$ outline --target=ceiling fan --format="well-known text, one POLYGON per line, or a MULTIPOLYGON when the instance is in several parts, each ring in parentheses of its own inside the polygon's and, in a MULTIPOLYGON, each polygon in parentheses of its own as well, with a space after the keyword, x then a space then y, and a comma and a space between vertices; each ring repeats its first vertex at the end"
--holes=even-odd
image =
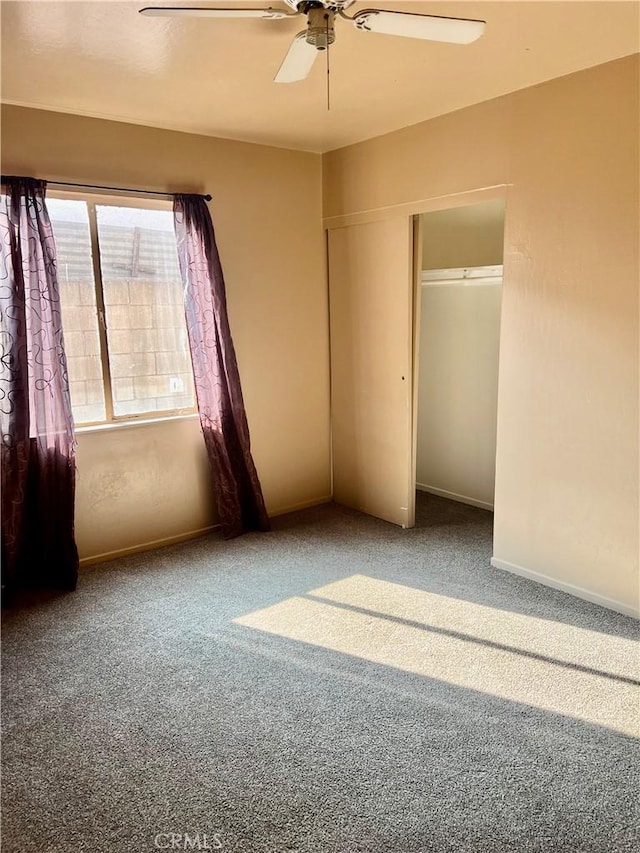
POLYGON ((469 44, 484 34, 485 21, 370 9, 363 10, 350 17, 345 14, 345 9, 352 5, 356 0, 283 0, 290 9, 272 8, 148 7, 140 9, 140 14, 148 16, 238 18, 258 18, 266 20, 279 20, 302 15, 307 16, 307 28, 296 35, 274 79, 275 83, 291 83, 306 79, 319 52, 327 49, 335 40, 335 20, 337 16, 351 23, 361 32, 368 32, 459 44, 469 44))

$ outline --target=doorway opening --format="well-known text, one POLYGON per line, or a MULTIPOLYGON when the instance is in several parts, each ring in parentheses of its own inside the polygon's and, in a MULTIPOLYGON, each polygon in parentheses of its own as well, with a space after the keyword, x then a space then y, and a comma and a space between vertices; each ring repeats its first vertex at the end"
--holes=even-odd
POLYGON ((502 198, 474 204, 426 213, 420 215, 417 264, 415 390, 416 526, 460 523, 475 517, 487 519, 485 513, 494 511, 497 400, 505 204, 502 198))

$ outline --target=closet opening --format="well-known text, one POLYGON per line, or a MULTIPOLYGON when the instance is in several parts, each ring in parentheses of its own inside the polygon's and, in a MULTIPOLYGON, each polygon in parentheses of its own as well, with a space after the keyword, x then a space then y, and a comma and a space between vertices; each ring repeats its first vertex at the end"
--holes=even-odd
POLYGON ((459 523, 482 514, 477 511, 493 512, 494 499, 498 374, 505 204, 502 198, 469 205, 425 213, 419 217, 416 245, 419 253, 416 261, 417 275, 415 347, 415 380, 416 526, 435 526, 459 523))

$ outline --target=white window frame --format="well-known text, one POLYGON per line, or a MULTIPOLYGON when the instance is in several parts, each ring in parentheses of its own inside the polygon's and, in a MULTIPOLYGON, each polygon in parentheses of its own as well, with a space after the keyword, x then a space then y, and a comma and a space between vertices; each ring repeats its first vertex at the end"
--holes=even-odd
MULTIPOLYGON (((167 199, 152 199, 127 193, 121 195, 111 192, 103 194, 99 191, 65 190, 47 188, 46 198, 82 201, 86 203, 88 213, 91 255, 96 302, 96 316, 98 328, 100 355, 105 411, 105 420, 83 421, 76 424, 75 431, 80 432, 108 428, 184 418, 191 418, 198 414, 195 399, 195 382, 193 386, 194 406, 134 414, 116 415, 114 411, 106 317, 100 261, 101 257, 97 224, 96 206, 130 207, 140 209, 172 211, 172 203, 167 199)), ((63 337, 65 331, 63 318, 63 337)))

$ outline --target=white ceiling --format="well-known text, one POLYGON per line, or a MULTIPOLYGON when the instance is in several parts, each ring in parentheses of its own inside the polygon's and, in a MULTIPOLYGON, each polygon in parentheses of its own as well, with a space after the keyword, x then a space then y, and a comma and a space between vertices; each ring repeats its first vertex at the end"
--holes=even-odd
POLYGON ((307 81, 277 85, 271 82, 294 34, 305 28, 304 16, 284 20, 172 19, 140 17, 137 10, 145 5, 269 6, 256 0, 217 0, 114 2, 35 2, 10 0, 2 3, 2 98, 5 102, 313 151, 326 151, 378 135, 562 75, 634 53, 640 49, 640 4, 634 0, 623 2, 556 2, 552 0, 484 2, 401 2, 368 0, 354 4, 347 13, 374 7, 457 17, 483 18, 487 23, 486 35, 472 45, 452 45, 358 32, 343 19, 336 22, 336 43, 331 49, 331 110, 326 107, 326 68, 321 55, 307 81))

